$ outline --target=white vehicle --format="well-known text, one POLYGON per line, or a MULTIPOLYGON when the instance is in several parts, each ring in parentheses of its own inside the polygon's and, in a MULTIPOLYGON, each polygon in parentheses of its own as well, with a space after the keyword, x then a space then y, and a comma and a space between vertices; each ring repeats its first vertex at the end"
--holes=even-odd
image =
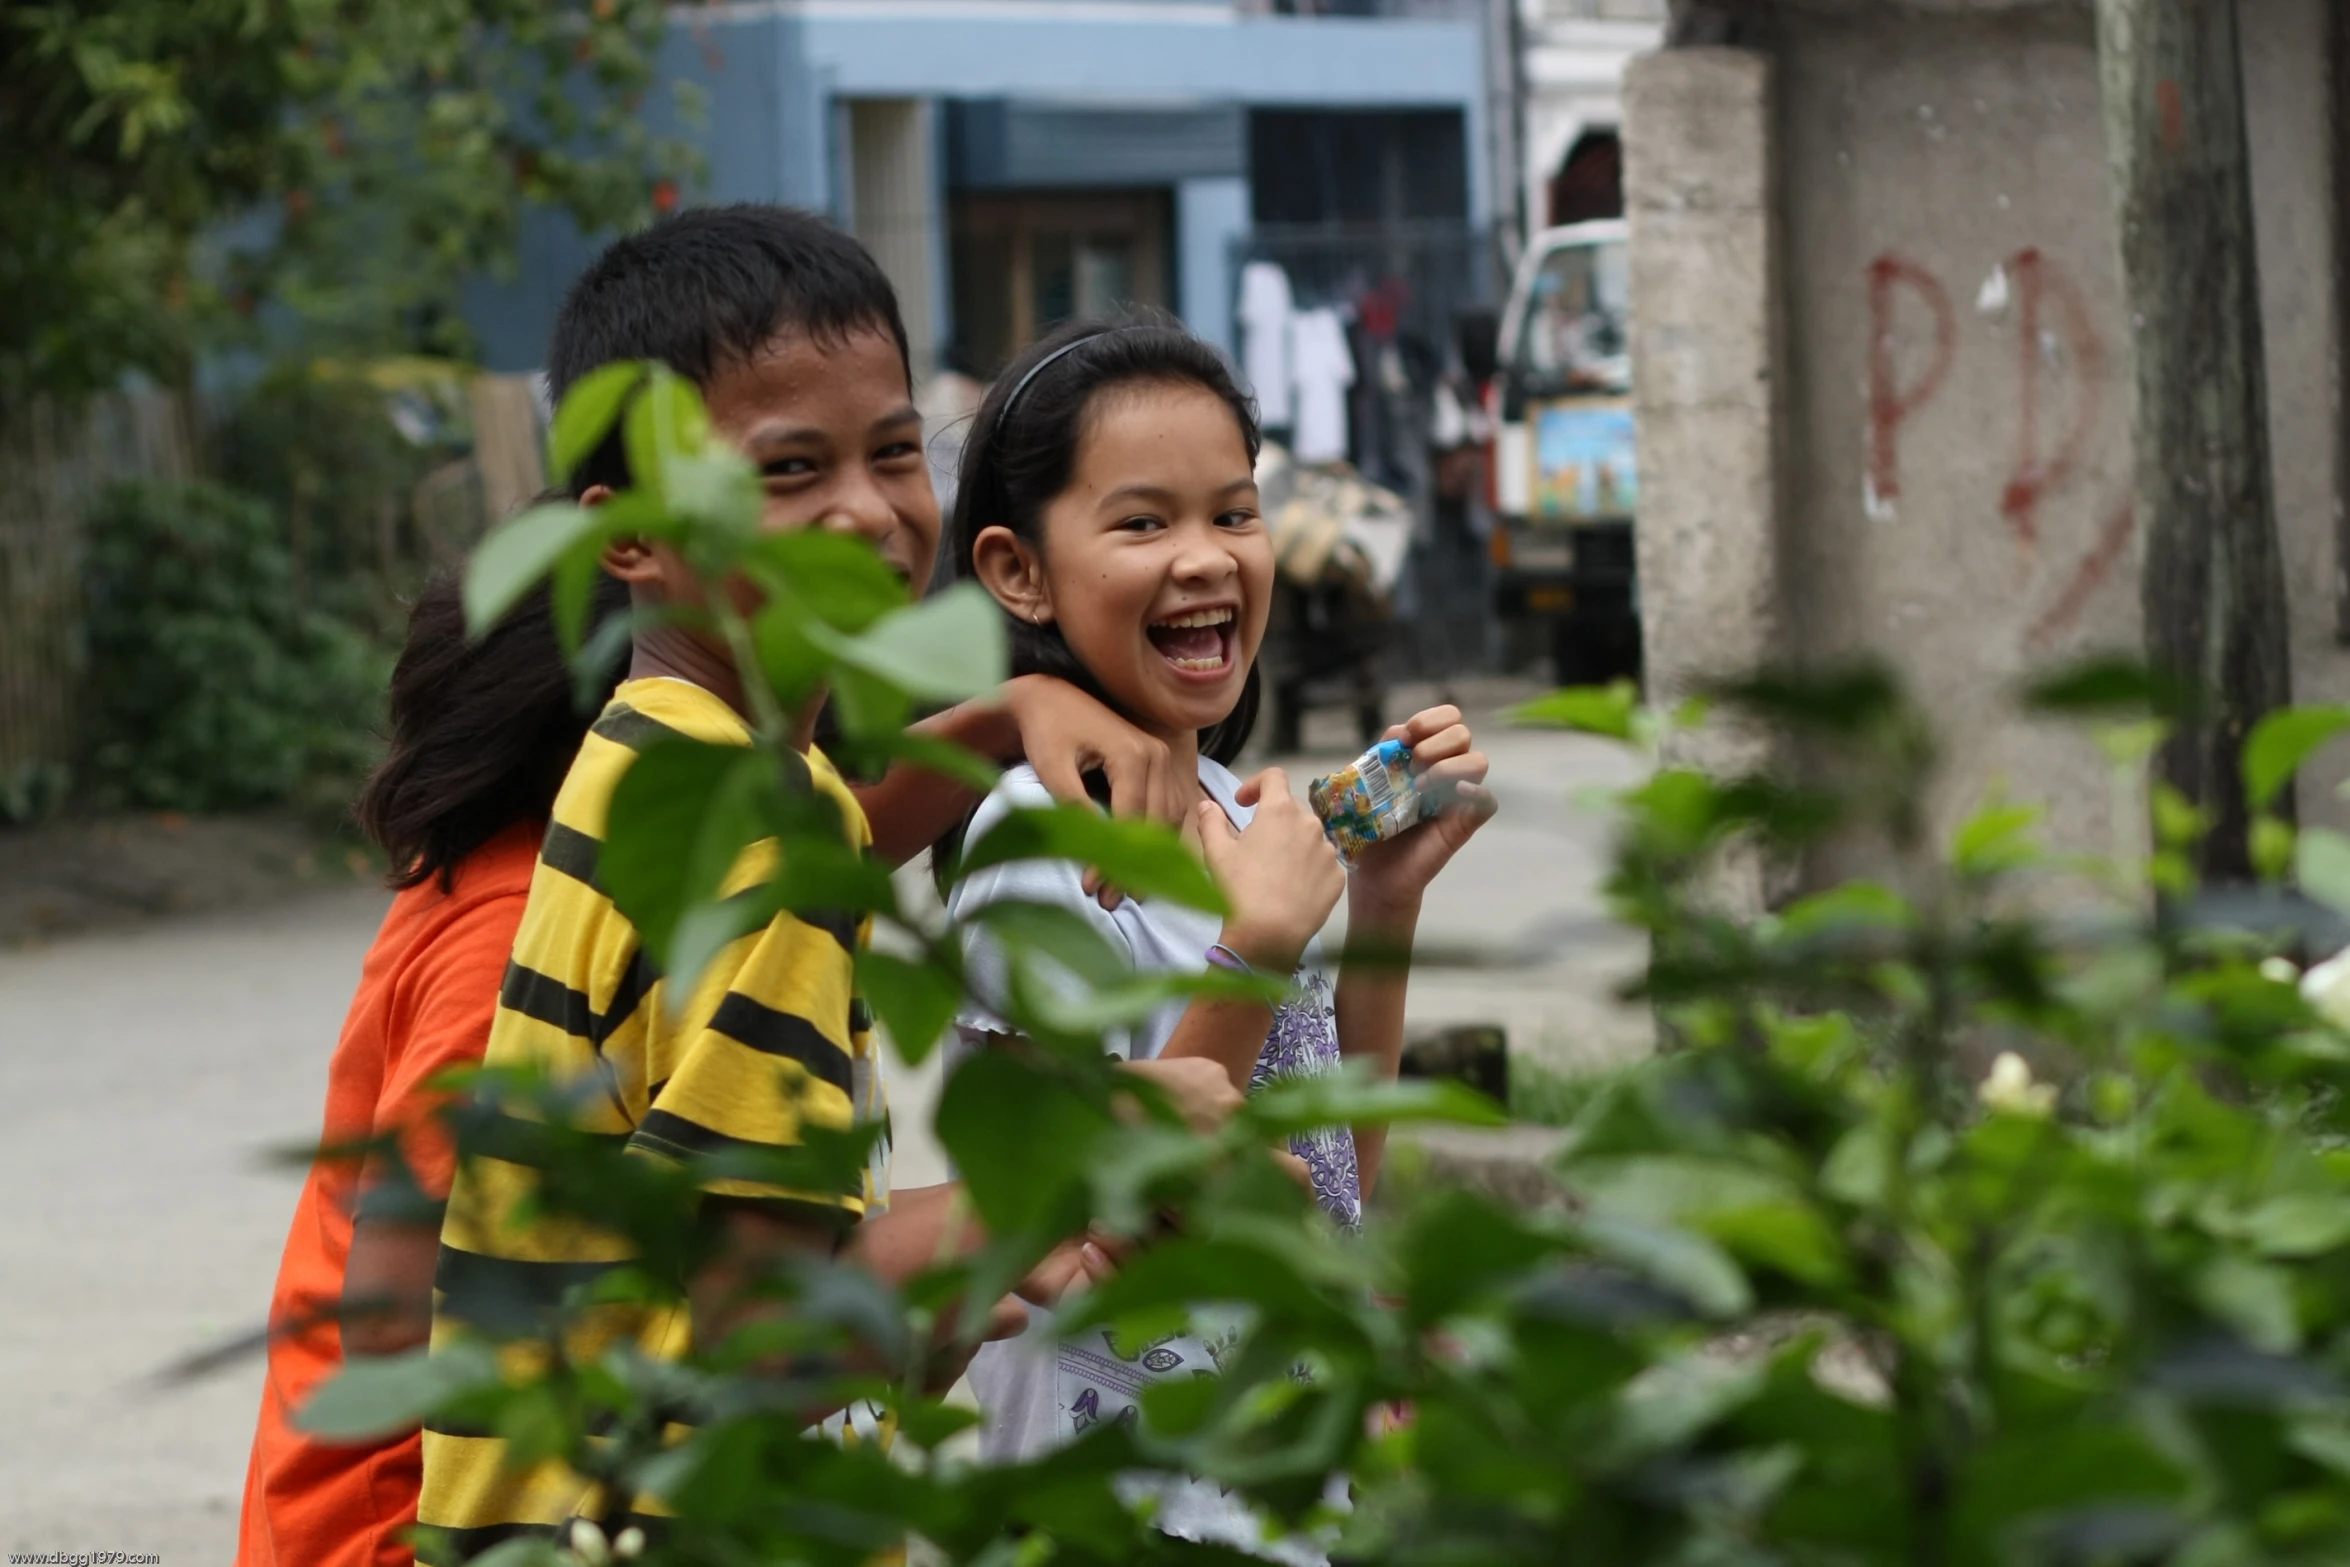
POLYGON ((1501 319, 1496 374, 1486 393, 1494 430, 1489 469, 1495 524, 1491 537, 1497 612, 1515 645, 1545 645, 1562 683, 1588 683, 1637 672, 1639 644, 1632 536, 1637 494, 1629 349, 1627 229, 1620 219, 1549 229, 1536 235, 1521 260, 1501 319))

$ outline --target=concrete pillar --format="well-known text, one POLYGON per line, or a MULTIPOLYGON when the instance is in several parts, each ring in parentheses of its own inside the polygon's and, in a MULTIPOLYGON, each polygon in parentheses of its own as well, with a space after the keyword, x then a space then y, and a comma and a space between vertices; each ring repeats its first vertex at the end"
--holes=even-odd
MULTIPOLYGON (((1625 196, 1630 229, 1631 307, 1640 496, 1635 532, 1646 666, 1653 700, 1671 704, 1709 677, 1744 672, 1782 656, 1778 528, 1781 428, 1775 363, 1779 330, 1780 264, 1775 231, 1775 113, 1771 62, 1759 54, 1727 48, 1655 52, 1633 61, 1625 81, 1625 196)), ((1667 760, 1725 773, 1750 772, 1769 760, 1769 739, 1716 721, 1672 741, 1667 760)), ((1722 893, 1733 906, 1758 909, 1764 896, 1759 871, 1750 865, 1732 874, 1722 893)))
POLYGON ((852 99, 848 111, 850 183, 848 215, 850 229, 867 247, 895 287, 908 336, 916 384, 926 381, 935 370, 938 326, 936 317, 939 214, 933 165, 937 142, 930 99, 852 99))
POLYGON ((1232 266, 1232 247, 1250 228, 1250 193, 1247 179, 1239 177, 1206 177, 1182 180, 1176 188, 1177 312, 1195 333, 1229 355, 1235 352, 1233 319, 1235 283, 1232 266))

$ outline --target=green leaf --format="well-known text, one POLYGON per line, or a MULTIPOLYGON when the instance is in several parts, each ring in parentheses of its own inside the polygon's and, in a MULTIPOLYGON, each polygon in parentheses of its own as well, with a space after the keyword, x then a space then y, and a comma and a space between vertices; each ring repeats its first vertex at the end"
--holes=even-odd
MULTIPOLYGON (((677 964, 679 927, 688 910, 713 903, 743 850, 768 835, 775 779, 769 759, 748 747, 672 738, 651 744, 630 765, 613 794, 595 876, 668 974, 672 996, 683 996, 692 978, 677 964)), ((707 959, 751 913, 697 915, 691 956, 707 959)))
POLYGON ((955 872, 958 879, 990 866, 1034 859, 1070 861, 1097 869, 1106 880, 1133 897, 1161 897, 1218 915, 1230 908, 1206 867, 1185 847, 1175 830, 1155 821, 1111 817, 1086 806, 1060 805, 1012 810, 977 842, 968 846, 955 872))
POLYGON ((659 497, 666 509, 678 518, 688 520, 718 543, 718 549, 705 557, 713 567, 729 566, 737 542, 755 533, 764 499, 757 469, 738 453, 719 446, 672 456, 666 461, 659 497))
POLYGON ((708 419, 697 387, 664 365, 646 365, 643 389, 629 402, 622 422, 632 487, 672 501, 668 470, 671 460, 701 457, 710 441, 708 419))
POLYGON ((2335 1250, 2350 1241, 2350 1200, 2339 1194, 2295 1193, 2272 1198, 2254 1208, 2244 1219, 2245 1236, 2265 1254, 2283 1257, 2313 1257, 2335 1250))
POLYGON ((1892 1184, 1896 1156, 1891 1129, 1884 1121, 1871 1119, 1854 1126, 1839 1139, 1820 1169, 1820 1188, 1835 1199, 1863 1209, 1872 1209, 1882 1204, 1892 1184))
POLYGON ((856 955, 857 986, 889 1036, 900 1057, 911 1067, 924 1061, 952 1021, 963 995, 955 977, 934 963, 917 961, 867 948, 856 955))
POLYGON ((1412 1322, 1423 1325, 1442 1321, 1481 1296, 1491 1296, 1523 1282, 1532 1271, 1556 1255, 1559 1243, 1479 1193, 1454 1188, 1433 1195, 1413 1217, 1397 1251, 1406 1268, 1406 1309, 1412 1322))
POLYGON ((1041 955, 1089 986, 1112 986, 1133 977, 1131 958, 1112 945, 1095 924, 1076 911, 1061 905, 1009 899, 986 903, 970 913, 967 921, 982 928, 1000 944, 1015 964, 1041 955))
POLYGON ((436 1351, 421 1349, 393 1357, 351 1359, 300 1408, 294 1421, 299 1428, 330 1441, 355 1442, 379 1439, 413 1427, 452 1398, 499 1381, 494 1354, 485 1343, 461 1340, 436 1351))
POLYGON ((2256 725, 2242 752, 2242 771, 2247 791, 2247 803, 2256 810, 2265 808, 2315 751, 2350 726, 2350 706, 2302 706, 2281 709, 2267 715, 2256 725))
POLYGON ((2256 875, 2265 881, 2272 881, 2283 876, 2294 860, 2296 852, 2296 834, 2288 824, 2276 816, 2263 813, 2253 818, 2248 835, 2249 854, 2256 875))
MULTIPOLYGON (((577 1567, 581 1559, 552 1540, 536 1536, 522 1536, 502 1541, 467 1560, 467 1567, 577 1567)), ((447 1552, 447 1559, 455 1559, 454 1549, 447 1552)))
POLYGON ((852 634, 864 631, 889 612, 908 605, 908 589, 867 538, 826 528, 802 528, 760 535, 744 547, 738 561, 741 570, 764 585, 789 592, 812 617, 837 630, 852 634))
POLYGON ((1848 1271, 1848 1258, 1835 1232, 1815 1209, 1799 1200, 1790 1200, 1710 1211, 1694 1221, 1694 1226, 1748 1261, 1775 1268, 1807 1284, 1825 1288, 1842 1282, 1848 1271))
POLYGON ((1085 1170, 1096 1147, 1115 1128, 1107 1110, 1084 1099, 1065 1081, 1002 1051, 984 1050, 957 1066, 943 1088, 935 1128, 985 1224, 997 1235, 1049 1235, 1068 1230, 1082 1212, 1085 1170))
POLYGON ((803 628, 810 641, 842 662, 885 681, 904 693, 923 699, 956 701, 991 693, 1003 684, 1007 670, 1002 609, 976 583, 962 583, 932 598, 885 615, 862 632, 846 636, 819 622, 803 628))
POLYGON ((577 466, 592 454, 619 420, 624 402, 649 373, 646 363, 631 361, 603 365, 580 379, 567 391, 553 418, 548 439, 548 476, 554 484, 567 487, 577 466))
POLYGON ((2209 830, 2209 816, 2171 785, 2158 782, 2149 790, 2149 803, 2158 844, 2171 848, 2182 849, 2193 845, 2209 830))
POLYGON ((2203 1308, 2235 1330, 2251 1347, 2274 1354, 2286 1354, 2298 1346, 2301 1334, 2293 1299, 2291 1275, 2281 1268, 2222 1253, 2206 1264, 2193 1281, 2193 1293, 2203 1308))
POLYGON ((1304 1270, 1310 1254, 1304 1246, 1279 1247, 1237 1238, 1176 1237, 1132 1254, 1109 1280, 1083 1292, 1066 1314, 1068 1328, 1102 1323, 1178 1303, 1230 1303, 1252 1305, 1286 1317, 1316 1322, 1329 1331, 1346 1332, 1343 1310, 1304 1270))
POLYGON ((475 549, 465 569, 464 600, 469 633, 478 637, 493 626, 576 546, 596 533, 598 520, 592 510, 567 502, 534 507, 496 528, 475 549))
POLYGON ((1684 1230, 1644 1224, 1603 1215, 1587 1215, 1580 1225, 1582 1235, 1597 1253, 1617 1261, 1687 1299, 1697 1310, 1719 1319, 1749 1312, 1754 1302, 1751 1287, 1733 1259, 1711 1240, 1684 1230))
POLYGON ((2310 896, 2338 911, 2350 914, 2350 838, 2329 829, 2308 826, 2299 833, 2295 851, 2295 874, 2301 889, 2310 896))
POLYGON ((2022 692, 2022 703, 2030 710, 2072 717, 2111 716, 2130 714, 2177 716, 2186 710, 2185 694, 2177 682, 2154 672, 2139 660, 2102 655, 2031 679, 2022 692))
POLYGON ((1637 708, 1637 690, 1630 681, 1619 681, 1603 687, 1574 687, 1557 690, 1516 705, 1506 714, 1510 723, 1532 726, 1560 727, 1621 740, 1633 738, 1637 708))
POLYGON ((1450 1078, 1375 1082, 1349 1071, 1297 1078, 1277 1078, 1253 1092, 1240 1114, 1249 1124, 1270 1136, 1287 1136, 1334 1125, 1382 1125, 1411 1123, 1493 1126, 1508 1125, 1508 1114, 1485 1095, 1450 1078))
POLYGON ((1132 976, 1115 982, 1073 987, 1031 965, 1015 963, 1012 970, 1010 1003, 1006 1009, 1016 1026, 1033 1037, 1091 1044, 1107 1031, 1132 1027, 1168 1005, 1202 996, 1226 1000, 1271 1001, 1283 987, 1277 982, 1212 967, 1195 973, 1164 972, 1132 976))
POLYGON ((1903 698, 1897 681, 1881 663, 1857 660, 1843 665, 1813 669, 1770 670, 1718 685, 1712 693, 1723 704, 1803 732, 1855 736, 1872 732, 1891 722, 1902 711, 1903 698))
POLYGON ((1667 1453, 1686 1444, 1727 1415, 1751 1401, 1764 1387, 1768 1367, 1759 1361, 1740 1362, 1701 1354, 1689 1354, 1651 1366, 1624 1386, 1617 1401, 1615 1428, 1605 1444, 1608 1457, 1618 1462, 1667 1453))
POLYGON ((2029 835, 2044 814, 2038 806, 2018 804, 1991 804, 1977 811, 1954 833, 1950 853, 1951 865, 1961 874, 1982 879, 2008 873, 2034 863, 2039 852, 2029 835))

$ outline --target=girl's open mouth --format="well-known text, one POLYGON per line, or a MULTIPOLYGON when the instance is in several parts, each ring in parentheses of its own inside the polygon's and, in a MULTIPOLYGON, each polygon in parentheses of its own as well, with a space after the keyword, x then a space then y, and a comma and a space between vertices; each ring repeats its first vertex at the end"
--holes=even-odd
POLYGON ((1229 605, 1186 612, 1151 624, 1147 629, 1148 636, 1162 656, 1178 672, 1195 678, 1220 676, 1232 666, 1236 625, 1236 613, 1229 605))

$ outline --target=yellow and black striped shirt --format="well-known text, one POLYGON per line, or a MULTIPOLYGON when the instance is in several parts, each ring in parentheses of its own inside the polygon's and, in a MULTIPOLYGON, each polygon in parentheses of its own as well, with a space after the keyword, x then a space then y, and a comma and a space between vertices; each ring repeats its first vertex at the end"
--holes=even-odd
MULTIPOLYGON (((677 679, 626 681, 592 729, 556 800, 486 1049, 488 1066, 527 1066, 596 1085, 578 1097, 574 1124, 648 1156, 673 1159, 734 1149, 794 1146, 804 1124, 838 1128, 885 1117, 867 1010, 852 992, 854 954, 869 934, 866 920, 785 914, 722 949, 682 1000, 673 1000, 633 927, 596 883, 595 868, 612 792, 639 753, 672 737, 747 745, 743 721, 711 692, 677 679)), ((461 1168, 451 1192, 436 1275, 434 1347, 496 1317, 551 1312, 567 1291, 629 1257, 625 1239, 571 1217, 537 1212, 530 1203, 537 1174, 529 1165, 476 1154, 461 1168)), ((458 1560, 511 1535, 559 1525, 585 1500, 586 1482, 558 1462, 509 1471, 498 1438, 427 1426, 419 1523, 447 1533, 439 1551, 458 1560)), ((656 1356, 682 1355, 690 1334, 683 1309, 601 1304, 573 1317, 565 1341, 574 1361, 588 1361, 625 1336, 656 1356)), ((880 1211, 888 1202, 887 1139, 881 1140, 857 1193, 804 1193, 731 1177, 704 1182, 711 1195, 822 1205, 843 1224, 880 1211)), ((826 758, 809 753, 810 783, 837 801, 845 829, 860 850, 871 843, 864 814, 826 758)), ((720 891, 728 896, 769 879, 777 853, 771 840, 744 851, 720 891)), ((524 1345, 507 1347, 517 1374, 538 1358, 524 1345)))

